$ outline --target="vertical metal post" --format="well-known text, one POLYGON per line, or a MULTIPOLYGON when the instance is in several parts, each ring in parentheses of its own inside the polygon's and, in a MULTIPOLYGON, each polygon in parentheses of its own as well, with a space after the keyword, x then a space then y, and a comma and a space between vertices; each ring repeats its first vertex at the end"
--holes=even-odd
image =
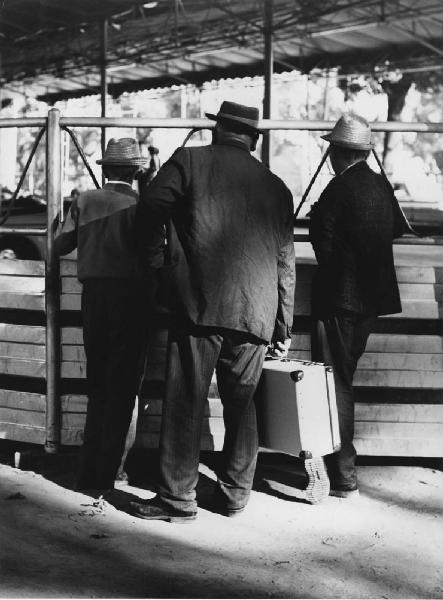
POLYGON ((45 450, 49 453, 57 453, 60 443, 61 414, 60 389, 60 294, 59 259, 54 250, 54 237, 60 205, 61 187, 61 130, 59 124, 60 112, 56 109, 51 109, 48 114, 47 138, 46 143, 47 222, 46 264, 45 279, 46 329, 46 380, 47 384, 46 399, 46 435, 45 450))
MULTIPOLYGON (((264 87, 263 110, 263 118, 267 119, 271 119, 271 103, 273 64, 273 0, 264 0, 264 87)), ((264 164, 268 166, 270 165, 271 134, 268 130, 263 136, 261 157, 264 164)))
MULTIPOLYGON (((108 88, 107 81, 107 57, 108 35, 108 20, 104 19, 101 23, 100 36, 100 77, 101 99, 101 117, 106 117, 106 105, 108 88)), ((106 127, 101 127, 101 145, 102 155, 103 157, 106 147, 106 127)), ((102 183, 104 183, 104 179, 102 175, 102 183)))

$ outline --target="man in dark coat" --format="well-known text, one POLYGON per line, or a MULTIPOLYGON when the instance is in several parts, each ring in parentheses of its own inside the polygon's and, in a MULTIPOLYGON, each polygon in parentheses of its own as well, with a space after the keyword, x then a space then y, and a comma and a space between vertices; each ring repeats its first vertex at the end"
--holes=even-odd
POLYGON ((146 334, 144 324, 146 320, 146 295, 145 274, 139 261, 133 238, 134 219, 138 195, 131 187, 137 172, 147 160, 140 156, 137 140, 130 138, 110 139, 104 155, 97 163, 102 164, 107 183, 101 189, 84 192, 74 199, 65 223, 55 242, 56 251, 63 256, 77 248, 77 268, 79 280, 83 283, 82 302, 83 337, 86 356, 88 402, 83 444, 81 450, 76 484, 78 490, 112 490, 124 450, 125 441, 132 415, 141 372, 141 356, 146 334))
POLYGON ((323 136, 330 144, 330 161, 335 175, 311 210, 310 238, 318 263, 312 290, 312 314, 314 321, 312 341, 312 360, 332 364, 334 369, 341 440, 341 451, 325 457, 331 484, 331 495, 347 498, 359 494, 355 464, 356 452, 353 444, 354 428, 354 400, 352 383, 358 360, 363 353, 370 333, 374 327, 377 316, 402 312, 394 265, 392 243, 394 238, 404 233, 404 219, 391 189, 384 177, 372 171, 366 161, 372 147, 370 127, 364 119, 356 115, 343 115, 330 134, 323 136))
POLYGON ((178 521, 195 519, 197 512, 196 493, 202 425, 211 379, 215 368, 224 411, 225 435, 221 466, 214 502, 221 513, 232 517, 243 510, 249 498, 257 459, 258 442, 254 395, 261 372, 267 344, 272 342, 276 352, 283 356, 288 350, 293 314, 295 267, 293 236, 293 204, 291 194, 282 181, 251 155, 258 137, 258 109, 224 101, 218 114, 206 116, 217 121, 213 145, 178 149, 160 170, 154 181, 142 192, 136 220, 138 245, 156 266, 162 250, 162 237, 154 244, 155 231, 166 225, 169 230, 167 252, 171 266, 170 306, 173 320, 170 331, 168 363, 160 442, 160 479, 157 496, 153 500, 131 503, 134 514, 142 518, 178 521))

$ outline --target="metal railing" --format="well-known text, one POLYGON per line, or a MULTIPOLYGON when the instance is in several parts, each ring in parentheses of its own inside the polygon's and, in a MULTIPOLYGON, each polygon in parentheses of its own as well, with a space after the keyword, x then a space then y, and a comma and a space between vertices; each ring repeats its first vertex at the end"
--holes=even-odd
MULTIPOLYGON (((64 127, 137 127, 189 129, 213 129, 215 122, 205 119, 179 119, 175 118, 161 119, 140 118, 62 117, 57 109, 50 109, 47 118, 0 119, 0 128, 21 127, 46 127, 47 229, 16 228, 0 227, 0 233, 14 233, 26 235, 46 235, 45 303, 46 311, 46 379, 47 383, 46 404, 46 437, 45 450, 50 453, 57 453, 60 443, 60 294, 59 259, 54 252, 54 239, 55 229, 61 209, 62 197, 61 181, 62 177, 61 136, 64 127)), ((274 120, 261 120, 258 126, 264 130, 293 130, 330 131, 336 122, 329 121, 274 120)), ((370 124, 373 131, 385 132, 443 133, 443 123, 424 123, 379 122, 370 124)), ((307 235, 295 234, 295 241, 307 241, 307 235)))

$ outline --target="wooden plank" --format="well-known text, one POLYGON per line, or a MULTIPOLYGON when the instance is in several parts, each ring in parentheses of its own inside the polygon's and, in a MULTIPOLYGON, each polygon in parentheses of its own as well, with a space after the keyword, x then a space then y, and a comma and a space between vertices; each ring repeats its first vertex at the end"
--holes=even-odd
POLYGON ((45 426, 45 412, 41 412, 2 407, 0 410, 0 421, 5 423, 18 424, 35 427, 44 428, 45 426))
POLYGON ((366 438, 374 437, 383 439, 391 437, 397 439, 413 439, 417 438, 426 439, 438 439, 443 440, 443 422, 439 423, 429 423, 393 422, 357 421, 355 424, 355 437, 366 438))
POLYGON ((61 397, 61 407, 63 412, 84 413, 86 412, 88 399, 85 395, 70 394, 66 394, 61 397))
POLYGON ((60 264, 60 272, 61 276, 73 276, 77 277, 77 260, 61 259, 60 264))
POLYGON ((61 330, 61 340, 62 344, 83 345, 83 329, 80 327, 63 327, 61 330))
POLYGON ((434 439, 416 438, 412 439, 402 438, 371 438, 359 437, 354 439, 354 444, 359 456, 378 456, 409 457, 436 457, 441 458, 443 455, 443 438, 439 439, 434 439))
POLYGON ((14 390, 6 390, 0 389, 0 420, 1 418, 1 412, 2 408, 14 408, 22 411, 27 410, 39 412, 45 411, 46 407, 46 399, 45 395, 33 393, 16 391, 14 390))
POLYGON ((443 353, 443 337, 435 335, 382 334, 371 334, 368 341, 366 350, 369 352, 382 352, 421 353, 443 353))
POLYGON ((30 426, 14 423, 8 423, 0 421, 0 439, 5 439, 42 445, 45 443, 46 435, 45 428, 30 426))
MULTIPOLYGON (((4 308, 28 310, 34 310, 45 311, 45 298, 44 294, 37 294, 33 295, 29 294, 24 294, 9 292, 0 291, 0 308, 4 308)), ((8 262, 6 261, 0 261, 1 262, 8 262)))
POLYGON ((61 378, 71 379, 86 378, 86 367, 85 363, 79 362, 66 361, 61 363, 61 378))
POLYGON ((79 429, 75 428, 61 428, 61 444, 67 446, 81 446, 83 442, 83 428, 79 429))
POLYGON ((77 294, 61 294, 60 299, 60 306, 61 310, 72 311, 81 311, 81 295, 77 294))
POLYGON ((443 423, 443 405, 419 404, 375 404, 357 403, 355 407, 355 421, 409 422, 412 423, 443 423))
POLYGON ((359 359, 358 366, 359 369, 380 369, 428 371, 443 371, 443 354, 434 354, 412 353, 407 354, 399 353, 375 353, 367 352, 359 359))
POLYGON ((443 284, 400 283, 399 286, 400 295, 402 300, 426 300, 443 301, 443 284))
POLYGON ((436 272, 433 266, 428 266, 426 267, 398 266, 395 267, 398 283, 436 283, 436 272))
POLYGON ((7 375, 15 375, 39 378, 46 378, 46 365, 45 361, 27 359, 29 360, 11 357, 0 357, 0 373, 7 375))
POLYGON ((0 274, 3 275, 20 276, 43 277, 45 276, 45 265, 44 261, 38 261, 9 259, 0 261, 0 274))
POLYGON ((45 327, 40 326, 20 325, 0 323, 0 341, 35 344, 46 344, 46 331, 45 327))
POLYGON ((62 361, 85 362, 86 360, 85 352, 83 346, 77 345, 68 345, 64 344, 66 345, 62 345, 62 361))
POLYGON ((434 372, 428 371, 424 372, 392 370, 367 370, 357 369, 354 379, 354 386, 375 387, 412 388, 434 388, 443 389, 443 371, 434 372))
POLYGON ((7 342, 0 342, 0 356, 44 360, 46 359, 46 349, 44 345, 27 344, 23 344, 7 342))
POLYGON ((45 289, 45 281, 44 277, 26 277, 20 276, 0 275, 0 289, 5 292, 24 293, 29 293, 33 294, 40 293, 44 293, 45 289))
MULTIPOLYGON (((368 341, 366 349, 367 352, 408 353, 439 354, 443 352, 443 337, 436 335, 420 335, 398 334, 371 334, 368 341)), ((291 350, 299 350, 310 351, 311 345, 311 339, 310 334, 292 334, 291 350)))
POLYGON ((420 301, 414 300, 402 300, 402 312, 394 315, 387 315, 381 318, 391 317, 398 318, 429 319, 439 319, 441 315, 439 309, 439 305, 436 301, 424 300, 420 301))
POLYGON ((73 293, 76 294, 81 294, 82 292, 83 286, 76 277, 61 277, 61 289, 63 294, 73 293))

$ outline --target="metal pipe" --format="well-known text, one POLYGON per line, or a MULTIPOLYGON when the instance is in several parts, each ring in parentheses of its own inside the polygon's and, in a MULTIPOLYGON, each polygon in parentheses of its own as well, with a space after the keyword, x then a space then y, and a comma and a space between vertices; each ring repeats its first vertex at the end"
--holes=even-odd
POLYGON ((69 135, 74 143, 75 146, 84 164, 88 171, 88 172, 92 179, 96 188, 101 188, 90 166, 85 154, 78 141, 73 131, 66 127, 61 128, 66 131, 69 135))
MULTIPOLYGON (((108 20, 104 19, 101 23, 100 30, 100 87, 101 109, 101 117, 106 118, 107 83, 107 56, 108 34, 108 20)), ((106 145, 106 130, 105 126, 102 126, 101 131, 101 144, 102 156, 104 156, 106 145)), ((104 185, 104 177, 102 174, 102 182, 104 185)))
MULTIPOLYGON (((15 203, 24 181, 28 170, 36 151, 42 137, 46 130, 46 128, 42 127, 35 140, 32 148, 24 168, 21 174, 19 181, 15 190, 3 215, 0 211, 0 225, 3 225, 8 219, 13 209, 15 203)), ((0 199, 0 209, 2 205, 2 201, 0 199)))
POLYGON ((9 234, 23 235, 30 236, 41 236, 46 235, 47 231, 46 229, 37 229, 13 227, 0 227, 0 235, 9 234))
MULTIPOLYGON (((140 127, 190 129, 194 128, 211 129, 215 126, 214 122, 206 119, 199 118, 191 119, 169 118, 158 119, 146 118, 121 118, 109 117, 105 119, 97 117, 61 117, 60 122, 61 126, 84 127, 140 127)), ((259 128, 264 129, 296 130, 317 131, 328 131, 334 127, 336 121, 304 120, 278 120, 267 119, 259 121, 259 128)), ((443 133, 443 122, 437 123, 383 122, 372 122, 371 127, 372 131, 387 132, 385 131, 428 133, 443 133)))
POLYGON ((50 453, 57 453, 60 445, 61 412, 60 399, 60 326, 59 322, 60 304, 60 290, 59 259, 55 252, 54 245, 54 235, 58 220, 59 202, 61 194, 61 131, 59 123, 60 112, 56 109, 51 109, 48 114, 47 137, 46 173, 47 181, 47 229, 45 285, 46 323, 46 431, 45 452, 50 453))
POLYGON ((307 188, 304 193, 300 202, 294 214, 294 220, 297 219, 299 213, 318 175, 329 154, 330 149, 329 145, 323 156, 307 188))
MULTIPOLYGON (((263 115, 264 119, 270 119, 272 112, 272 86, 273 64, 273 0, 264 0, 264 86, 263 109, 263 115)), ((261 160, 266 166, 270 166, 271 142, 271 133, 268 129, 263 135, 261 154, 261 160)))
POLYGON ((28 127, 45 127, 47 120, 43 116, 42 118, 4 118, 0 119, 0 128, 5 128, 28 127))

